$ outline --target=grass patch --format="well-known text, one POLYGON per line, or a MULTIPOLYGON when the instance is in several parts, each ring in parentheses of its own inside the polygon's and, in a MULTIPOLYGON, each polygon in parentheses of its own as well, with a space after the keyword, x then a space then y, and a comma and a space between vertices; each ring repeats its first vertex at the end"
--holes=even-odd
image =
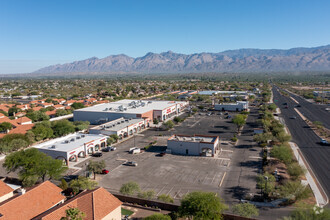
POLYGON ((133 214, 135 212, 122 208, 121 209, 121 214, 127 216, 125 215, 129 216, 133 214))

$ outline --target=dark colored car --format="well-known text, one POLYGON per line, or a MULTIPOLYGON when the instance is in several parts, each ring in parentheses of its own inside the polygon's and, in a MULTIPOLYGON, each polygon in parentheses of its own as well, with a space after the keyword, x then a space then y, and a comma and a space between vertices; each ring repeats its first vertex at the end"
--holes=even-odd
POLYGON ((109 147, 105 147, 107 148, 103 148, 102 151, 105 152, 110 152, 111 150, 111 148, 109 147))
POLYGON ((95 157, 101 157, 103 154, 100 152, 95 152, 97 153, 93 153, 92 156, 95 157))
POLYGON ((162 157, 166 155, 166 152, 162 152, 158 154, 155 156, 162 157))

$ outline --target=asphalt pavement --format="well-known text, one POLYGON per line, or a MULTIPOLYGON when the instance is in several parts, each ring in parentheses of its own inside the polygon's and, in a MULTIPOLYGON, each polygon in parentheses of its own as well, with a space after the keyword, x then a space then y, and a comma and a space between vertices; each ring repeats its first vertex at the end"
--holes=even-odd
MULTIPOLYGON (((326 105, 313 103, 309 102, 305 99, 300 96, 294 94, 290 92, 288 94, 298 102, 301 107, 298 107, 298 110, 309 120, 313 122, 315 121, 319 121, 323 123, 324 127, 325 127, 330 130, 330 112, 329 112, 325 110, 328 106, 326 105)), ((296 103, 294 103, 294 105, 299 105, 296 103)), ((279 87, 274 87, 277 88, 279 87)))
MULTIPOLYGON (((320 183, 325 191, 328 197, 330 196, 330 168, 329 164, 330 152, 330 147, 328 146, 319 145, 320 139, 301 117, 298 114, 294 109, 294 106, 297 105, 290 97, 283 96, 279 93, 275 87, 273 87, 274 102, 281 110, 281 114, 291 134, 293 142, 297 144, 317 178, 320 183), (284 103, 288 103, 288 109, 286 109, 284 103), (294 115, 297 119, 291 119, 294 115)), ((313 116, 318 117, 317 121, 321 121, 322 117, 320 116, 313 116)), ((303 107, 299 107, 298 109, 303 112, 303 107)), ((308 105, 302 103, 301 106, 308 105)), ((313 110, 313 107, 309 108, 313 110)))

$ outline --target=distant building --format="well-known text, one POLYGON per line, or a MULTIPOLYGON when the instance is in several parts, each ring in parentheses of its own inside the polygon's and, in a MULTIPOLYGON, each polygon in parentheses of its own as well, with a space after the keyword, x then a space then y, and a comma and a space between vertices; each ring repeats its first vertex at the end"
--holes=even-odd
POLYGON ((85 158, 86 156, 102 150, 102 148, 106 147, 106 143, 107 137, 103 135, 99 134, 90 134, 74 133, 76 134, 71 134, 63 137, 44 142, 38 145, 34 146, 36 148, 40 151, 56 159, 62 159, 68 166, 70 162, 78 162, 78 158, 85 158))
POLYGON ((173 135, 168 139, 167 144, 167 151, 173 154, 185 155, 202 156, 210 156, 214 157, 214 156, 217 152, 218 149, 219 151, 219 137, 217 136, 196 135, 192 136, 186 135, 173 135))
POLYGON ((248 102, 246 101, 239 101, 235 103, 224 103, 216 104, 214 105, 214 109, 220 111, 239 111, 237 112, 243 111, 247 111, 248 109, 248 102))
POLYGON ((90 128, 89 131, 90 134, 100 134, 107 135, 109 136, 113 134, 117 135, 120 139, 128 137, 136 133, 142 132, 145 128, 149 127, 150 119, 126 119, 122 117, 118 119, 90 128))
POLYGON ((317 97, 328 98, 326 99, 330 98, 330 91, 313 91, 313 95, 317 97))
POLYGON ((88 121, 92 124, 100 124, 124 117, 125 118, 140 118, 152 120, 156 118, 160 121, 164 121, 175 116, 179 114, 188 106, 189 102, 167 101, 154 101, 130 100, 126 99, 115 102, 100 104, 85 108, 76 110, 74 112, 74 120, 77 121, 88 121))

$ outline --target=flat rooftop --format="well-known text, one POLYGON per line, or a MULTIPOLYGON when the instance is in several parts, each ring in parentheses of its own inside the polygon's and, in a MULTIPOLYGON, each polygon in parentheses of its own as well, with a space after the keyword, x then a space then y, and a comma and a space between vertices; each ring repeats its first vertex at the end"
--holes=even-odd
POLYGON ((207 91, 199 91, 198 94, 203 95, 207 95, 220 94, 218 93, 223 94, 239 94, 243 95, 244 94, 248 94, 248 91, 221 91, 213 90, 209 90, 207 91))
POLYGON ((102 138, 106 137, 105 135, 97 134, 88 134, 76 133, 74 134, 68 135, 63 137, 45 142, 39 145, 34 146, 35 148, 51 150, 57 151, 68 152, 73 150, 89 142, 102 138))
POLYGON ((218 137, 219 136, 212 136, 196 135, 192 136, 186 135, 174 135, 167 140, 170 140, 178 141, 189 142, 199 142, 210 143, 214 143, 218 137))
POLYGON ((176 104, 181 103, 185 103, 187 102, 170 101, 138 100, 133 100, 123 99, 125 100, 120 100, 116 102, 115 102, 100 104, 85 108, 81 109, 75 110, 75 112, 103 112, 124 113, 140 114, 154 110, 163 110, 176 104))
POLYGON ((126 119, 122 117, 122 118, 117 119, 100 125, 90 128, 90 130, 99 130, 114 131, 118 131, 123 129, 131 125, 133 125, 144 121, 144 119, 126 119))

